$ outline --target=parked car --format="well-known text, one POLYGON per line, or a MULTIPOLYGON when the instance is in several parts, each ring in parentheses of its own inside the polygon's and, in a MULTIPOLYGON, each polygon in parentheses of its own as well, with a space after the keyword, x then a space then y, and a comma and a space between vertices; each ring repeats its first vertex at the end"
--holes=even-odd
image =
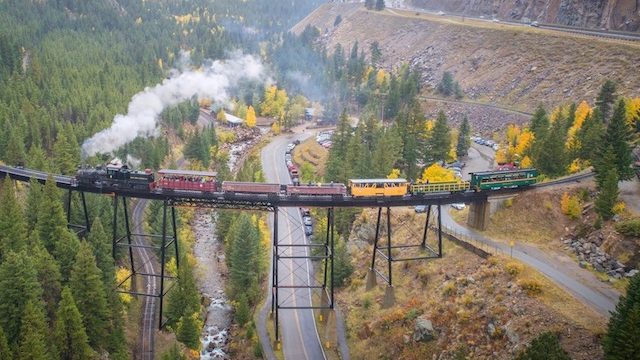
POLYGON ((499 145, 498 144, 494 144, 492 147, 493 150, 496 151, 499 149, 499 145))
POLYGON ((303 217, 310 217, 310 213, 309 209, 305 208, 302 208, 300 209, 303 217))
POLYGON ((416 213, 425 213, 427 209, 427 206, 425 205, 417 205, 419 206, 415 206, 415 208, 414 208, 416 213))
POLYGON ((312 226, 312 221, 311 217, 305 217, 307 216, 303 217, 303 224, 306 226, 312 226))
POLYGON ((312 226, 308 225, 310 226, 305 225, 305 235, 308 236, 312 235, 313 234, 313 230, 312 226))
POLYGON ((452 207, 457 210, 462 210, 467 206, 463 203, 455 203, 450 205, 452 206, 452 207))

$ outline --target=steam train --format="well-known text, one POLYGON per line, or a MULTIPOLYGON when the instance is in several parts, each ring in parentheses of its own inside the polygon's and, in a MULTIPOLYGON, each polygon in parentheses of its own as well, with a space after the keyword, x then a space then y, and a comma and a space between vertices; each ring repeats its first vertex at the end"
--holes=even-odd
POLYGON ((260 183, 225 181, 219 183, 216 172, 210 172, 179 170, 159 170, 156 177, 150 169, 143 171, 132 171, 125 165, 111 163, 105 166, 92 169, 79 169, 75 177, 78 184, 103 188, 125 189, 155 192, 202 192, 207 193, 222 192, 226 196, 233 196, 237 194, 252 194, 274 196, 282 195, 295 196, 330 196, 336 198, 347 196, 358 197, 392 197, 412 195, 417 196, 426 194, 447 192, 452 193, 471 191, 489 191, 530 186, 536 182, 538 174, 537 169, 502 170, 472 173, 470 181, 457 180, 445 182, 411 183, 404 179, 352 179, 346 184, 301 184, 285 185, 269 183, 260 183))

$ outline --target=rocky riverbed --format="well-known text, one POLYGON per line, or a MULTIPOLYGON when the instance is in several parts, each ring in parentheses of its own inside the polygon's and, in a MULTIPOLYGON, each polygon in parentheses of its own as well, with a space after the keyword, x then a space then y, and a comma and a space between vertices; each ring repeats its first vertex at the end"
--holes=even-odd
POLYGON ((206 319, 202 334, 202 348, 200 360, 219 359, 228 359, 229 328, 232 320, 232 307, 228 302, 224 292, 225 281, 227 270, 225 264, 225 260, 222 250, 222 245, 215 236, 215 225, 213 213, 207 210, 199 209, 196 213, 195 222, 193 226, 196 238, 194 252, 197 262, 196 276, 200 293, 207 299, 208 305, 206 319))

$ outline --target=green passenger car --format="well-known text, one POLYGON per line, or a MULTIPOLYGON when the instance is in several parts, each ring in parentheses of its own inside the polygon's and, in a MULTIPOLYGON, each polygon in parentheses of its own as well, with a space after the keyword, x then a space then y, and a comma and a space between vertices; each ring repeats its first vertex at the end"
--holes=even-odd
POLYGON ((473 173, 471 175, 471 188, 476 191, 483 190, 498 190, 508 188, 515 188, 527 186, 534 184, 537 182, 538 170, 531 168, 529 169, 524 169, 501 171, 492 171, 473 173))

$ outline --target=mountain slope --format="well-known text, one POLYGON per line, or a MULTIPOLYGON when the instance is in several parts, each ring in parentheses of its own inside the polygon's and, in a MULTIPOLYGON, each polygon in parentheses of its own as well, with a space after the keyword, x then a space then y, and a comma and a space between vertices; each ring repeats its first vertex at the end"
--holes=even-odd
POLYGON ((320 38, 330 52, 339 43, 348 50, 356 40, 362 49, 368 49, 373 40, 379 42, 383 58, 383 67, 390 69, 407 62, 422 71, 422 83, 433 89, 441 78, 444 71, 451 71, 469 99, 500 104, 530 111, 540 103, 554 106, 565 102, 585 100, 593 102, 599 88, 606 79, 617 81, 621 95, 637 94, 640 89, 640 64, 637 60, 640 52, 640 44, 603 39, 528 27, 428 15, 390 9, 380 12, 368 11, 360 4, 325 4, 292 29, 297 33, 309 25, 318 27, 324 35, 320 38), (342 21, 335 27, 335 14, 342 14, 342 21))

